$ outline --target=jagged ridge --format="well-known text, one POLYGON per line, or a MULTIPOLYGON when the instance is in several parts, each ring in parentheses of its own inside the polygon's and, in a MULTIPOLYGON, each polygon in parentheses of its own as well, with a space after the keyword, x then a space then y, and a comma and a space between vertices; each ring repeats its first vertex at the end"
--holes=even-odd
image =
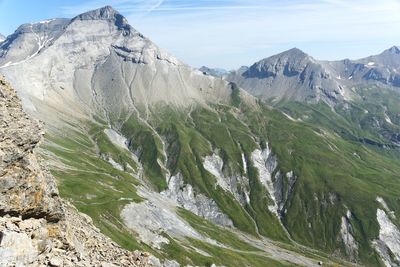
POLYGON ((297 48, 292 49, 270 57, 263 59, 247 68, 242 68, 224 76, 229 81, 233 81, 254 95, 258 96, 266 100, 273 100, 277 102, 281 100, 299 101, 303 102, 312 103, 324 102, 331 106, 347 101, 351 101, 354 97, 354 93, 351 88, 360 84, 387 86, 390 87, 400 87, 400 77, 399 73, 400 63, 400 54, 398 46, 394 46, 377 55, 357 60, 351 60, 347 59, 339 61, 320 61, 313 58, 297 48))

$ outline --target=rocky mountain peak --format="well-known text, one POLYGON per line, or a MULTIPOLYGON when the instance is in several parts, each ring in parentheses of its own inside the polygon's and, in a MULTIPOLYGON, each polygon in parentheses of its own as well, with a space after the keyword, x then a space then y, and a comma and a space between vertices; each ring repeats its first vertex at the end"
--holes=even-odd
POLYGON ((113 8, 110 6, 106 6, 101 8, 89 11, 84 13, 77 16, 71 20, 71 24, 76 21, 109 21, 109 22, 114 24, 119 30, 123 30, 127 33, 128 33, 134 30, 133 29, 129 24, 126 18, 113 8))
POLYGON ((107 6, 100 8, 83 13, 79 15, 72 19, 73 20, 116 20, 114 21, 120 20, 124 20, 126 23, 126 19, 117 11, 110 6, 107 6))
POLYGON ((295 48, 290 49, 279 54, 276 56, 286 56, 294 58, 303 58, 308 57, 308 53, 307 55, 305 52, 298 48, 294 47, 295 48))
POLYGON ((291 49, 283 52, 264 59, 258 62, 258 64, 264 64, 267 62, 271 63, 272 62, 273 62, 279 65, 292 64, 296 64, 300 62, 305 62, 314 61, 313 58, 301 50, 297 48, 293 48, 291 49))
POLYGON ((243 76, 248 77, 256 77, 261 78, 276 77, 279 73, 289 77, 300 74, 310 63, 315 62, 312 58, 301 50, 297 48, 294 48, 261 60, 253 64, 248 70, 243 73, 243 76))
POLYGON ((265 62, 271 62, 271 61, 284 63, 289 62, 287 63, 292 63, 304 61, 314 61, 314 59, 307 54, 301 50, 297 48, 293 48, 288 50, 272 56, 259 61, 260 63, 265 62))
POLYGON ((400 48, 397 46, 393 46, 388 49, 384 50, 382 53, 358 60, 357 62, 360 62, 366 65, 369 69, 373 68, 372 72, 379 72, 380 80, 386 83, 385 80, 390 81, 388 80, 393 80, 390 76, 398 76, 397 69, 400 68, 400 48))
POLYGON ((317 102, 321 100, 331 105, 344 98, 344 87, 338 83, 334 71, 323 63, 316 60, 298 48, 294 48, 261 60, 255 63, 246 70, 245 69, 230 73, 225 79, 235 82, 241 87, 247 90, 252 94, 267 99, 290 99, 298 101, 302 101, 317 102))
POLYGON ((400 50, 399 46, 392 46, 392 47, 388 49, 385 51, 384 50, 384 54, 386 52, 392 54, 400 54, 400 50))

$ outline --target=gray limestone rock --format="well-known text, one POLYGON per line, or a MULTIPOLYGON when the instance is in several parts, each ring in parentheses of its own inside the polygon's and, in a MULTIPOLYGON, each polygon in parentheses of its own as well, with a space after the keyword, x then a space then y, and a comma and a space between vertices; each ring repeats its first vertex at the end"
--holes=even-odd
POLYGON ((40 158, 36 155, 35 148, 42 139, 43 132, 40 124, 28 116, 22 109, 20 101, 9 84, 0 76, 0 221, 0 266, 115 266, 116 261, 123 266, 149 266, 149 253, 131 252, 123 249, 102 234, 93 224, 89 217, 80 213, 73 207, 65 201, 59 198, 55 180, 53 176, 48 172, 40 158))
POLYGON ((209 76, 191 68, 160 48, 129 25, 124 17, 108 6, 77 16, 71 20, 59 19, 32 24, 24 24, 0 46, 0 73, 4 74, 22 98, 24 107, 31 113, 40 113, 36 116, 47 123, 55 116, 40 112, 42 106, 56 107, 60 112, 74 116, 90 116, 90 114, 103 114, 106 120, 112 114, 117 117, 132 113, 137 109, 149 111, 148 106, 162 103, 180 107, 211 102, 229 102, 231 93, 230 86, 226 81, 209 76))
POLYGON ((253 95, 272 102, 273 103, 282 100, 300 101, 310 103, 315 103, 321 101, 333 106, 344 101, 352 101, 354 94, 351 89, 353 86, 362 84, 366 85, 377 84, 398 90, 400 86, 400 50, 398 46, 393 46, 380 54, 357 60, 324 61, 316 60, 299 49, 295 48, 267 58, 255 63, 249 67, 243 67, 224 76, 226 80, 236 83, 253 95))

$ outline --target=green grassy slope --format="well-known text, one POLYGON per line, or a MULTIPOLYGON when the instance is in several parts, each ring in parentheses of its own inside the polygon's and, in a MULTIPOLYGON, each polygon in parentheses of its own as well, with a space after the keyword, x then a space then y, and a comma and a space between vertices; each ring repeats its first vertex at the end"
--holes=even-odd
MULTIPOLYGON (((302 122, 289 122, 289 128, 276 125, 269 127, 272 144, 280 156, 280 163, 298 165, 299 176, 306 177, 297 187, 295 198, 284 219, 285 223, 295 239, 315 247, 324 247, 332 252, 338 245, 333 234, 340 228, 340 222, 336 215, 344 213, 345 205, 353 214, 352 226, 355 230, 356 238, 359 243, 361 260, 367 265, 381 265, 369 243, 378 236, 378 227, 376 219, 377 196, 383 197, 390 207, 397 215, 399 210, 398 198, 400 174, 400 165, 398 164, 399 148, 393 144, 394 136, 400 132, 398 117, 400 94, 380 88, 371 88, 358 88, 356 92, 362 96, 351 103, 339 106, 334 111, 324 104, 314 105, 307 105, 300 103, 280 103, 279 109, 302 122), (335 204, 331 205, 329 199, 329 194, 334 194, 335 204), (301 155, 292 152, 290 155, 284 151, 301 151, 301 155), (304 219, 300 214, 309 214, 309 220, 304 219), (318 201, 312 202, 311 191, 318 201), (311 223, 312 230, 306 231, 308 223, 311 223), (385 119, 385 114, 390 117, 390 123, 385 119), (282 137, 282 132, 291 133, 282 137)), ((399 221, 394 222, 399 226, 399 221)))
MULTIPOLYGON (((120 148, 112 143, 104 132, 106 125, 101 123, 80 122, 75 124, 71 124, 72 128, 64 129, 63 133, 55 132, 45 136, 46 141, 42 147, 42 154, 51 161, 51 171, 58 181, 61 196, 70 201, 81 211, 89 215, 100 230, 126 249, 137 249, 146 250, 161 258, 175 259, 182 264, 200 265, 209 266, 213 263, 224 264, 228 266, 234 266, 238 263, 250 266, 288 266, 288 263, 282 263, 272 260, 267 253, 262 253, 257 249, 235 237, 228 231, 220 238, 216 239, 227 248, 192 239, 188 240, 177 240, 167 236, 171 243, 164 246, 162 250, 155 250, 137 241, 136 233, 125 227, 120 216, 121 211, 125 205, 133 201, 138 202, 143 200, 136 192, 136 187, 141 183, 137 173, 139 168, 128 150, 120 148), (106 159, 110 157, 124 167, 124 171, 114 168, 106 159), (203 255, 199 250, 205 252, 207 256, 203 255)), ((143 174, 155 190, 162 190, 158 185, 165 183, 165 179, 157 159, 163 159, 160 142, 152 131, 141 124, 138 131, 130 131, 132 141, 128 144, 133 150, 137 151, 144 170, 143 174), (146 141, 138 142, 136 147, 132 140, 144 135, 149 140, 150 146, 146 141), (140 152, 147 150, 147 146, 155 148, 152 153, 145 154, 140 152), (157 167, 152 166, 156 163, 157 167)), ((242 219, 236 209, 243 210, 232 196, 221 190, 211 190, 214 186, 213 181, 216 179, 206 172, 190 153, 190 159, 183 160, 187 155, 182 153, 180 160, 176 160, 176 165, 185 165, 190 174, 195 173, 193 166, 197 166, 199 176, 187 175, 192 179, 204 180, 204 188, 209 190, 211 197, 221 198, 221 206, 226 204, 226 211, 233 216, 241 228, 247 221, 249 228, 242 228, 255 235, 254 226, 250 221, 249 216, 243 211, 242 219)), ((182 211, 182 217, 195 222, 196 228, 205 223, 203 232, 208 228, 212 231, 211 224, 186 211, 182 211)), ((193 138, 193 142, 202 142, 195 138, 203 138, 194 131, 190 134, 190 128, 179 128, 189 132, 181 137, 188 138, 193 138)), ((199 144, 198 150, 200 163, 200 156, 209 153, 208 143, 204 139, 203 150, 199 144)), ((122 129, 128 131, 130 125, 135 124, 133 116, 122 129)), ((182 152, 188 147, 183 146, 182 152)), ((186 140, 180 140, 184 145, 186 140)), ((172 150, 168 154, 176 153, 172 150)))
POLYGON ((261 235, 280 242, 291 244, 290 239, 328 254, 346 258, 344 245, 339 236, 341 218, 349 209, 352 215, 351 223, 359 248, 359 258, 364 265, 375 266, 381 263, 370 242, 378 237, 378 225, 376 220, 377 196, 383 197, 399 219, 400 203, 398 199, 400 166, 397 159, 398 149, 391 144, 397 137, 400 118, 398 107, 389 96, 366 88, 358 90, 363 97, 349 106, 339 106, 335 111, 322 104, 312 106, 299 103, 281 103, 275 110, 259 102, 258 107, 248 107, 233 90, 233 105, 198 106, 185 110, 163 107, 154 108, 146 122, 134 115, 118 123, 120 132, 129 140, 128 148, 138 156, 140 167, 132 158, 131 152, 114 145, 104 133, 105 123, 81 122, 72 126, 67 134, 48 133, 44 149, 48 158, 56 156, 58 163, 52 165, 52 172, 58 178, 61 195, 69 200, 83 212, 91 216, 100 229, 124 247, 147 249, 159 256, 177 258, 181 263, 206 265, 212 262, 221 264, 221 257, 233 260, 226 262, 225 266, 234 266, 235 261, 251 266, 277 265, 261 255, 241 252, 258 250, 238 240, 231 234, 216 235, 213 226, 185 210, 178 213, 198 230, 239 251, 225 249, 196 240, 176 240, 169 237, 172 241, 161 251, 155 251, 135 241, 134 234, 123 225, 120 215, 122 208, 131 201, 142 201, 135 191, 140 179, 144 179, 157 192, 167 189, 166 174, 182 173, 185 183, 191 184, 196 191, 214 200, 222 212, 230 217, 236 228, 253 236, 261 235), (258 172, 251 160, 251 154, 255 149, 264 147, 267 142, 278 159, 281 173, 293 172, 297 178, 294 188, 285 204, 281 221, 266 207, 271 204, 271 197, 259 181, 258 172), (227 176, 238 175, 245 176, 249 181, 250 202, 243 206, 232 195, 216 185, 216 178, 203 168, 203 158, 216 152, 224 161, 223 173, 227 176), (115 169, 105 158, 111 158, 122 166, 124 170, 115 169), (207 252, 210 256, 205 256, 195 250, 191 246, 207 252), (382 127, 375 127, 370 122, 376 119, 382 127), (291 119, 281 113, 278 108, 296 119, 291 119), (243 166, 242 153, 246 159, 248 166, 243 166))

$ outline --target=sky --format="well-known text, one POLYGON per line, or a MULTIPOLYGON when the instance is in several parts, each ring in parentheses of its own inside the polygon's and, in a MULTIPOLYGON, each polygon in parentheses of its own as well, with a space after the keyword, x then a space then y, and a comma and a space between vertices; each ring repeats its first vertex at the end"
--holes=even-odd
POLYGON ((249 65, 261 59, 294 47, 299 48, 317 59, 334 60, 348 58, 355 59, 379 53, 394 45, 400 45, 400 0, 195 0, 90 0, 86 1, 72 0, 0 0, 0 34, 9 35, 21 24, 46 19, 64 17, 71 18, 83 12, 110 4, 128 19, 132 26, 160 46, 194 67, 206 66, 236 69, 244 65, 249 65))

